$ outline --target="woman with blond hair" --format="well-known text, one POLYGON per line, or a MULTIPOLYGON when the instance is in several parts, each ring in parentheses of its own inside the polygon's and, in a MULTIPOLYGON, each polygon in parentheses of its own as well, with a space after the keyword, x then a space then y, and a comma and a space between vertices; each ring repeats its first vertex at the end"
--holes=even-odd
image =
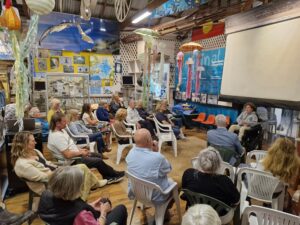
POLYGON ((50 102, 50 108, 47 115, 47 120, 50 125, 50 123, 51 119, 54 113, 60 112, 64 113, 64 112, 60 107, 60 103, 61 103, 59 99, 55 98, 53 98, 50 102))
MULTIPOLYGON (((36 143, 33 135, 28 131, 22 131, 17 133, 14 137, 12 145, 11 156, 12 163, 14 167, 15 172, 17 176, 28 180, 27 184, 31 190, 37 193, 41 194, 45 190, 45 186, 41 183, 37 183, 37 181, 44 182, 48 182, 49 178, 52 174, 58 167, 54 164, 46 160, 41 152, 34 147, 36 143)), ((96 188, 101 187, 107 184, 107 179, 100 180, 89 170, 87 166, 83 164, 73 166, 78 167, 83 171, 84 175, 84 184, 81 190, 80 195, 83 200, 86 200, 89 194, 91 188, 96 188)))
POLYGON ((294 143, 290 140, 286 138, 278 138, 267 151, 267 155, 261 160, 261 164, 259 164, 258 168, 267 171, 271 172, 274 176, 279 178, 282 181, 289 184, 293 184, 293 188, 296 189, 299 183, 295 181, 299 175, 300 171, 300 159, 298 155, 297 150, 294 143))
POLYGON ((118 109, 122 108, 126 108, 125 107, 118 94, 114 94, 113 93, 112 98, 110 105, 110 113, 114 116, 118 110, 118 109))
MULTIPOLYGON (((114 128, 116 131, 118 135, 128 135, 132 136, 132 133, 127 130, 125 125, 124 122, 125 118, 126 120, 127 114, 127 110, 123 108, 119 108, 117 112, 116 111, 115 120, 113 124, 114 128)), ((118 141, 121 144, 128 144, 129 142, 129 138, 119 138, 118 141)))

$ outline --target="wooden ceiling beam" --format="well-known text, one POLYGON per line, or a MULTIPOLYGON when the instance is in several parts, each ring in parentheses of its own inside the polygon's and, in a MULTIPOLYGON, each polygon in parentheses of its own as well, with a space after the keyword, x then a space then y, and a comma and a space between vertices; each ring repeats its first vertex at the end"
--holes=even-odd
POLYGON ((125 19, 125 21, 121 23, 120 28, 122 30, 131 24, 131 22, 133 19, 134 18, 139 14, 144 13, 142 12, 148 11, 152 12, 153 10, 157 8, 169 0, 154 0, 148 4, 145 8, 140 10, 135 14, 132 17, 125 19))
POLYGON ((104 0, 101 11, 100 15, 104 15, 104 12, 107 5, 107 0, 104 0))

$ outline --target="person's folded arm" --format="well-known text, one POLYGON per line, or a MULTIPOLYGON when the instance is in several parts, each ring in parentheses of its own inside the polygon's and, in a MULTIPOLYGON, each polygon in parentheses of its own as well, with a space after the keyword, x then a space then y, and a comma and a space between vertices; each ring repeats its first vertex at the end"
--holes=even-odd
POLYGON ((64 157, 64 158, 69 159, 76 157, 81 157, 83 154, 83 152, 79 150, 80 151, 69 150, 71 149, 67 149, 63 151, 62 152, 62 153, 64 157))

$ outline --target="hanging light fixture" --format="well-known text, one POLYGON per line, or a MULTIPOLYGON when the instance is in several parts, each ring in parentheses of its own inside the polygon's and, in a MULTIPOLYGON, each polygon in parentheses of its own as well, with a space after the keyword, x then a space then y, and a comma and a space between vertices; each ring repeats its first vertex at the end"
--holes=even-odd
POLYGON ((185 52, 187 52, 195 50, 199 50, 199 51, 203 49, 202 45, 195 42, 190 42, 186 43, 180 46, 180 51, 185 52))
POLYGON ((146 36, 156 38, 160 36, 158 32, 152 29, 148 28, 140 28, 133 31, 133 32, 142 36, 146 36))

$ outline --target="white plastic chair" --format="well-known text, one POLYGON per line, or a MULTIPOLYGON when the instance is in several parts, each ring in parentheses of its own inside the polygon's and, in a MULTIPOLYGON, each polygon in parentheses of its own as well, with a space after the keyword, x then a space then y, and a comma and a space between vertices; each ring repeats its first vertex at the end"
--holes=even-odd
POLYGON ((119 164, 121 159, 122 153, 125 148, 131 145, 132 145, 134 148, 135 144, 133 144, 132 136, 130 135, 120 135, 117 133, 113 124, 111 124, 111 127, 117 139, 122 138, 127 138, 129 139, 129 143, 127 144, 120 144, 118 141, 117 155, 116 164, 119 164))
POLYGON ((259 206, 251 206, 246 208, 243 214, 242 221, 242 225, 300 225, 300 217, 280 211, 272 209, 259 206))
POLYGON ((87 144, 77 144, 78 147, 90 146, 89 147, 90 152, 95 152, 96 142, 90 142, 89 137, 87 134, 83 134, 77 135, 73 134, 68 126, 68 124, 65 129, 65 130, 68 134, 74 141, 76 144, 76 140, 77 141, 81 139, 85 139, 86 143, 87 144))
POLYGON ((179 200, 178 190, 177 183, 175 182, 170 185, 166 190, 162 190, 158 185, 152 182, 146 181, 148 180, 141 179, 128 172, 126 172, 126 174, 130 183, 131 189, 132 190, 135 197, 134 200, 133 206, 130 217, 130 221, 129 225, 131 225, 137 203, 138 202, 142 203, 144 205, 149 205, 155 207, 155 221, 156 225, 163 225, 164 218, 165 212, 166 211, 170 201, 174 199, 176 204, 178 216, 179 216, 179 221, 181 221, 180 201, 179 200), (154 204, 152 201, 152 194, 154 190, 161 192, 161 194, 169 196, 165 202, 161 204, 154 204))
POLYGON ((253 168, 257 168, 259 164, 261 159, 262 159, 267 155, 267 151, 263 150, 254 150, 252 151, 247 153, 246 162, 246 164, 250 165, 253 168), (255 162, 250 162, 252 161, 255 156, 255 162))
POLYGON ((271 203, 273 209, 283 210, 284 199, 285 193, 285 184, 275 177, 270 173, 251 168, 241 168, 237 174, 237 188, 240 192, 240 216, 248 205, 249 207, 249 202, 245 199, 248 197, 255 199, 259 201, 267 203, 271 203), (280 193, 277 198, 273 198, 274 193, 280 193))
POLYGON ((161 152, 161 147, 164 142, 167 142, 172 141, 172 146, 174 153, 175 157, 177 157, 177 142, 176 137, 172 129, 172 126, 168 124, 164 124, 160 123, 154 115, 153 118, 156 128, 158 140, 158 144, 159 152, 161 152))
POLYGON ((136 132, 137 128, 136 129, 136 124, 128 123, 127 123, 124 119, 123 122, 127 128, 128 130, 129 131, 134 134, 136 132))
MULTIPOLYGON (((218 171, 217 170, 217 174, 227 175, 231 180, 234 184, 235 180, 235 174, 236 168, 232 166, 228 163, 224 162, 221 162, 221 165, 218 171), (229 176, 228 174, 229 172, 229 176)), ((194 169, 199 169, 198 161, 198 157, 194 157, 196 158, 193 158, 191 162, 192 162, 192 165, 194 169)))

